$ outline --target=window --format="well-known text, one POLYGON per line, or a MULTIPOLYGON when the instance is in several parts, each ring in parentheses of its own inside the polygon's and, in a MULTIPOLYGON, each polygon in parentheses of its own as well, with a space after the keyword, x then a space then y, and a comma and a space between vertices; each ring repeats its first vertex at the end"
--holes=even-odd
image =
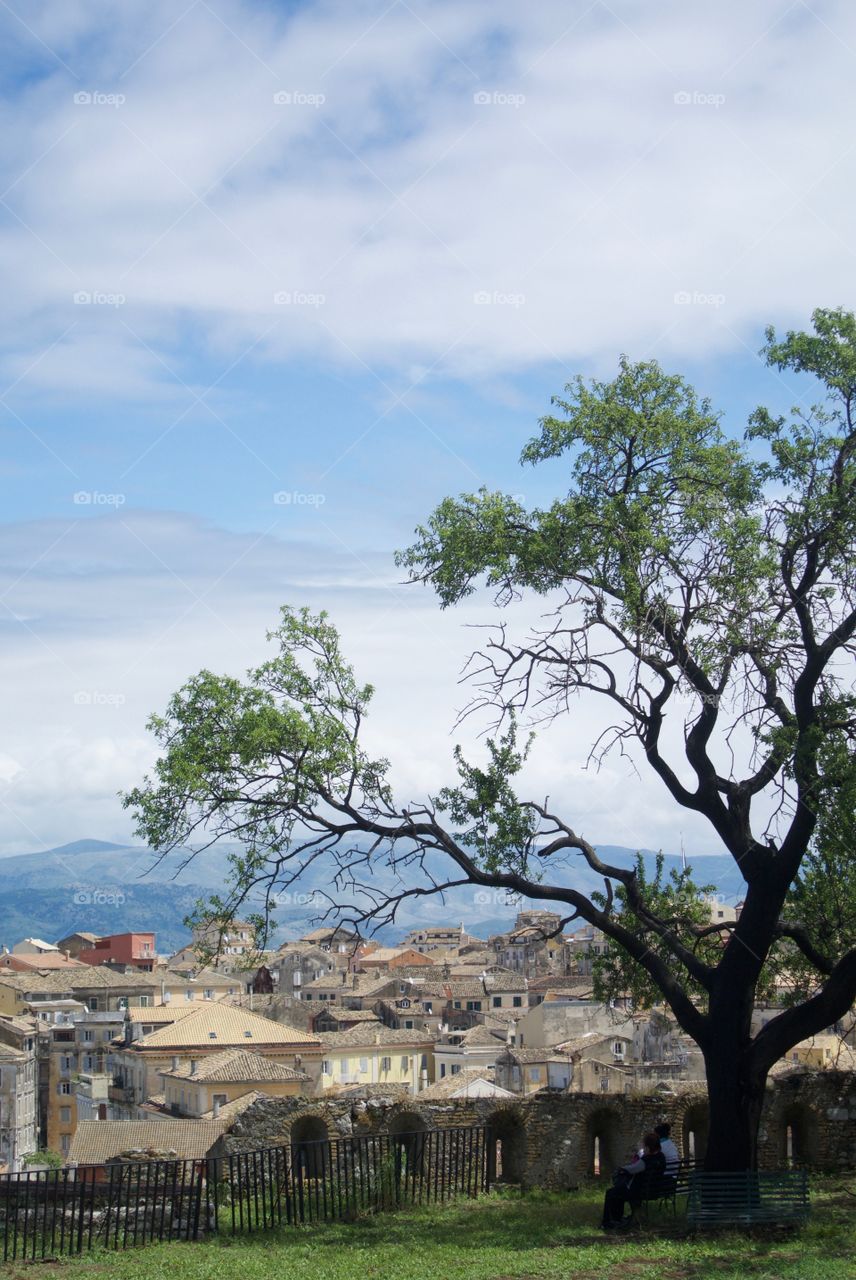
POLYGON ((446 1064, 441 1062, 440 1067, 440 1077, 441 1079, 445 1078, 446 1074, 446 1064))
POLYGON ((343 1058, 340 1063, 340 1074, 344 1076, 348 1074, 349 1068, 349 1058, 343 1058))
POLYGON ((381 1058, 380 1068, 381 1072, 389 1072, 391 1069, 391 1058, 386 1056, 381 1058))
POLYGON ((98 998, 93 996, 88 999, 88 1009, 91 1011, 97 1011, 99 1007, 99 1003, 98 998))
POLYGON ((609 1076, 602 1076, 600 1079, 600 1087, 601 1091, 606 1092, 609 1090, 609 1076))
POLYGON ((362 1057, 359 1061, 359 1067, 360 1073, 364 1074, 368 1074, 368 1058, 362 1057))
POLYGON ((330 1060, 322 1060, 322 1074, 328 1075, 332 1075, 332 1064, 330 1060))
POLYGON ((213 998, 213 989, 204 989, 204 998, 209 1000, 213 998))
POLYGON ((401 1060, 401 1072, 406 1075, 409 1071, 409 1057, 406 1055, 402 1055, 401 1060))
MULTIPOLYGON (((147 995, 143 995, 139 997, 139 1007, 149 1007, 151 1003, 151 998, 147 995)), ((125 1001, 124 1005, 119 1006, 121 1007, 127 1007, 127 1001, 125 1001)))
POLYGON ((518 1008, 522 1007, 522 996, 514 996, 512 1001, 513 1007, 518 1008))
POLYGON ((65 1124, 70 1124, 71 1120, 71 1107, 60 1107, 60 1123, 65 1124))
POLYGON ((538 1067, 532 1067, 529 1074, 531 1083, 540 1083, 541 1077, 541 1069, 538 1067))
POLYGON ((473 1001, 467 1001, 466 1006, 467 1010, 472 1011, 481 1011, 482 1007, 482 1002, 479 1000, 475 1000, 473 1001))
POLYGON ((60 1139, 61 1145, 61 1151, 63 1155, 67 1155, 70 1147, 71 1135, 67 1134, 63 1134, 60 1139))
POLYGON ((59 1091, 60 1095, 67 1096, 71 1094, 71 1086, 70 1082, 66 1081, 62 1081, 59 1085, 59 1091))
POLYGON ((222 1106, 226 1105, 228 1098, 226 1094, 214 1094, 212 1098, 212 1105, 216 1106, 217 1105, 222 1106))
POLYGON ((84 1042, 92 1042, 94 1038, 93 1030, 83 1030, 82 1034, 82 1038, 84 1042))
POLYGON ((413 1029, 414 1025, 413 1020, 405 1020, 404 1025, 404 1029, 413 1029))
POLYGON ((492 999, 492 1006, 495 1008, 502 1008, 502 996, 494 996, 492 999))
POLYGON ((623 1056, 624 1052, 624 1045, 622 1041, 618 1040, 613 1043, 613 1053, 617 1056, 623 1056))
POLYGON ((452 1076, 456 1075, 460 1073, 461 1068, 459 1064, 451 1064, 451 1074, 452 1076))
POLYGON ((188 1002, 192 1002, 194 997, 194 993, 192 989, 185 989, 185 1000, 188 1002))
POLYGON ((423 1009, 426 1013, 431 1014, 433 1010, 433 1006, 432 1001, 423 1001, 423 1009))

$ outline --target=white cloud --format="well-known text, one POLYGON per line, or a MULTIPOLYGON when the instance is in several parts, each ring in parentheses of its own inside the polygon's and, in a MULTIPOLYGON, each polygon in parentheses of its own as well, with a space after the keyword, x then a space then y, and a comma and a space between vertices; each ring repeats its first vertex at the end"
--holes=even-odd
POLYGON ((708 12, 673 1, 659 6, 539 4, 346 4, 310 6, 290 16, 246 4, 199 1, 184 12, 173 5, 29 5, 26 22, 74 74, 17 28, 21 46, 45 58, 49 78, 22 88, 3 184, 12 211, 0 239, 7 321, 7 377, 17 377, 75 320, 75 329, 37 363, 23 385, 138 396, 143 380, 160 392, 164 375, 138 341, 169 354, 191 328, 216 352, 236 353, 252 342, 274 361, 306 355, 401 370, 416 364, 484 377, 537 362, 613 359, 616 349, 696 355, 757 343, 758 326, 771 317, 804 319, 810 307, 848 298, 856 275, 845 210, 852 206, 854 155, 847 125, 856 108, 856 14, 841 0, 815 12, 803 5, 725 3, 708 12), (126 294, 123 308, 72 306, 79 289, 126 294), (322 306, 274 304, 279 290, 324 294, 322 306), (121 105, 73 103, 80 93, 124 96, 121 105), (301 101, 277 106, 277 90, 301 101))
MULTIPOLYGON (((155 757, 155 746, 144 725, 184 680, 203 667, 240 676, 271 653, 264 639, 282 604, 328 609, 343 637, 343 649, 360 677, 378 690, 364 736, 367 748, 391 760, 393 781, 402 802, 434 792, 453 779, 452 748, 458 740, 475 755, 485 720, 471 720, 453 732, 455 716, 472 692, 457 683, 466 655, 483 635, 465 628, 493 620, 494 609, 484 598, 443 614, 428 591, 400 586, 390 559, 358 549, 334 554, 309 544, 228 532, 186 516, 120 512, 66 522, 42 521, 0 530, 0 634, 5 676, 1 695, 5 745, 0 764, 0 850, 8 854, 83 837, 126 839, 131 827, 116 794, 138 782, 155 757)), ((544 796, 581 831, 604 842, 675 849, 683 832, 698 834, 700 850, 716 848, 707 832, 652 791, 650 776, 638 781, 618 757, 599 773, 584 769, 588 749, 604 721, 596 707, 580 702, 563 721, 540 735, 522 784, 526 795, 544 796)), ((517 629, 533 618, 532 611, 521 607, 512 618, 517 629)))

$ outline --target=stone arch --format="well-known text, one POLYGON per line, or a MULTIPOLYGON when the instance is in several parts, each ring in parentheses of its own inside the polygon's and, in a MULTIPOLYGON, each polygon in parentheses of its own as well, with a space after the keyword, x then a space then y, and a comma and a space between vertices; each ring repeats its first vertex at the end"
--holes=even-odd
POLYGON ((682 1126, 682 1132, 681 1155, 683 1159, 700 1162, 704 1160, 708 1144, 709 1126, 709 1108, 706 1101, 699 1101, 688 1107, 684 1114, 682 1126))
POLYGON ((405 1109, 397 1112, 392 1118, 388 1127, 388 1132, 403 1157, 406 1169, 410 1170, 421 1165, 424 1156, 425 1144, 425 1136, 428 1126, 424 1118, 419 1112, 405 1109))
POLYGON ((486 1119, 489 1136, 488 1161, 490 1182, 521 1184, 525 1181, 526 1131, 521 1114, 515 1109, 505 1108, 493 1112, 486 1119))
POLYGON ((297 1118, 291 1126, 290 1139, 293 1170, 302 1172, 303 1177, 315 1178, 323 1176, 329 1166, 330 1158, 330 1136, 327 1124, 323 1118, 316 1114, 307 1114, 297 1118))
POLYGON ((589 1115, 586 1128, 587 1138, 586 1149, 587 1171, 592 1176, 610 1178, 625 1156, 621 1143, 622 1129, 622 1115, 617 1109, 609 1107, 599 1107, 589 1115))
POLYGON ((818 1118, 813 1108, 802 1102, 790 1102, 782 1111, 779 1126, 779 1158, 783 1167, 809 1167, 818 1163, 818 1118))

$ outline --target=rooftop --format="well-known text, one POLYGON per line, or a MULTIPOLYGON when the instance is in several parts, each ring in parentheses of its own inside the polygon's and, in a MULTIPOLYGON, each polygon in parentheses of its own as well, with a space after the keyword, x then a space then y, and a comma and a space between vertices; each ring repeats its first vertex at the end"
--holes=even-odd
POLYGON ((202 1159, 229 1125, 229 1118, 130 1121, 84 1120, 79 1122, 68 1151, 68 1164, 99 1165, 120 1157, 129 1161, 152 1159, 202 1159))
POLYGON ((161 1071, 160 1075, 165 1078, 192 1080, 198 1083, 245 1083, 299 1081, 309 1079, 305 1074, 256 1053, 235 1049, 231 1049, 204 1058, 197 1064, 186 1063, 175 1070, 161 1071))
POLYGON ((309 1032, 276 1022, 232 1005, 225 1005, 218 1002, 206 1002, 190 1008, 185 1016, 164 1025, 135 1042, 132 1047, 138 1050, 201 1047, 246 1045, 247 1041, 268 1045, 295 1045, 307 1047, 320 1044, 318 1037, 309 1032))

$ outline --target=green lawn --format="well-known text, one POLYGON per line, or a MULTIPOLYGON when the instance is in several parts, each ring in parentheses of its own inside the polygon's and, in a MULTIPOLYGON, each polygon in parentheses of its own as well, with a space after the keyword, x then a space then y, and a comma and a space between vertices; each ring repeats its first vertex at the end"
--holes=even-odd
POLYGON ((355 1223, 296 1228, 240 1240, 161 1245, 46 1264, 18 1263, 0 1268, 0 1280, 185 1280, 433 1280, 537 1280, 570 1276, 577 1280, 791 1280, 846 1280, 856 1276, 856 1231, 853 1224, 856 1199, 840 1181, 814 1185, 812 1222, 799 1233, 767 1231, 750 1234, 720 1233, 689 1237, 682 1222, 653 1215, 649 1224, 617 1239, 598 1231, 600 1197, 593 1189, 571 1194, 496 1192, 477 1201, 462 1200, 446 1207, 387 1214, 355 1223))

